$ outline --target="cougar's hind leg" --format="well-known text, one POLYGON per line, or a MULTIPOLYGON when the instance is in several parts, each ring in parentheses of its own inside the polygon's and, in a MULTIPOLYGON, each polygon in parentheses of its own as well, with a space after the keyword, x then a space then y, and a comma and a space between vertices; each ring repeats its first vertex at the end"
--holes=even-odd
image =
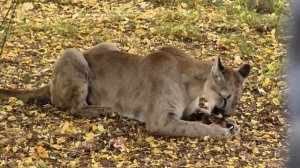
POLYGON ((55 62, 54 66, 51 83, 50 86, 51 98, 51 102, 58 107, 70 109, 71 101, 71 100, 74 95, 73 90, 79 90, 75 88, 78 86, 78 82, 81 83, 85 83, 83 82, 88 80, 89 74, 89 67, 81 52, 79 50, 75 49, 68 49, 64 51, 63 50, 61 57, 55 62))
POLYGON ((84 80, 81 80, 74 85, 72 89, 72 95, 70 103, 72 103, 70 105, 71 109, 70 110, 71 114, 77 117, 91 118, 95 118, 101 115, 107 115, 112 112, 111 108, 107 107, 102 107, 99 105, 88 105, 87 101, 88 89, 88 82, 84 80))
POLYGON ((62 55, 54 65, 54 70, 52 78, 51 87, 51 100, 53 104, 63 109, 67 109, 73 115, 81 117, 94 117, 98 116, 102 114, 106 114, 111 111, 110 108, 108 108, 92 105, 88 105, 87 101, 89 89, 89 82, 91 75, 90 69, 87 62, 82 54, 79 50, 75 49, 66 49, 62 54, 62 55))

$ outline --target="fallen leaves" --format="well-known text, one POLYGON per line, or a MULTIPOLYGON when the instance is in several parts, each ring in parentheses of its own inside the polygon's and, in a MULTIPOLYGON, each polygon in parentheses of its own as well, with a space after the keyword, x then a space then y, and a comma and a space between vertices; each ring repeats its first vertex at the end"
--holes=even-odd
MULTIPOLYGON (((67 114, 49 105, 44 106, 26 105, 21 101, 14 98, 1 102, 0 109, 0 167, 52 167, 140 167, 144 165, 174 167, 282 167, 285 160, 280 153, 286 153, 286 144, 280 141, 286 139, 287 120, 282 116, 284 104, 281 96, 286 87, 281 75, 283 58, 286 54, 285 46, 279 40, 280 29, 273 26, 281 15, 275 13, 267 16, 263 15, 263 19, 256 23, 258 17, 245 12, 242 6, 234 1, 215 1, 211 4, 203 0, 186 1, 165 5, 150 1, 120 1, 71 0, 54 3, 50 2, 28 2, 22 3, 16 14, 9 37, 0 60, 0 88, 22 88, 29 89, 36 88, 49 83, 52 71, 52 66, 63 48, 77 47, 82 51, 96 44, 106 41, 115 43, 124 51, 134 54, 145 55, 163 45, 174 45, 185 50, 194 57, 207 60, 214 60, 216 56, 221 56, 225 64, 236 67, 245 63, 250 63, 252 67, 251 73, 239 105, 235 119, 241 127, 240 137, 227 142, 214 140, 210 137, 198 138, 177 138, 149 135, 143 124, 116 116, 100 118, 94 120, 76 119, 67 114)), ((2 13, 9 5, 10 1, 0 8, 2 13)))
POLYGON ((88 141, 93 140, 95 136, 94 133, 90 132, 88 134, 87 132, 84 138, 84 139, 88 141))
POLYGON ((47 158, 49 156, 47 151, 45 150, 46 149, 41 146, 38 146, 36 150, 38 154, 41 158, 47 158))
POLYGON ((68 131, 69 131, 70 124, 68 123, 70 122, 66 122, 62 124, 60 131, 60 133, 64 134, 65 133, 68 131))
POLYGON ((272 101, 273 104, 277 106, 279 106, 281 104, 279 100, 277 98, 273 98, 272 101))
POLYGON ((117 137, 119 138, 113 138, 109 140, 108 145, 110 147, 112 147, 120 151, 121 152, 125 152, 127 149, 125 143, 125 139, 123 138, 117 137))
POLYGON ((271 82, 270 78, 266 78, 266 80, 265 78, 262 84, 262 87, 268 87, 269 86, 271 82))
POLYGON ((9 118, 8 116, 8 121, 15 121, 17 118, 14 116, 10 116, 9 118))

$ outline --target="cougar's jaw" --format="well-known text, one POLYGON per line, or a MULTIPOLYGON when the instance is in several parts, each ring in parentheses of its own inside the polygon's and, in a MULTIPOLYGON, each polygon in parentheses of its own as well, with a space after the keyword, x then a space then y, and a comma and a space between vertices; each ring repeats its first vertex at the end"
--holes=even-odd
POLYGON ((211 113, 213 115, 218 118, 223 118, 225 113, 225 111, 224 110, 219 108, 215 106, 212 110, 211 113))

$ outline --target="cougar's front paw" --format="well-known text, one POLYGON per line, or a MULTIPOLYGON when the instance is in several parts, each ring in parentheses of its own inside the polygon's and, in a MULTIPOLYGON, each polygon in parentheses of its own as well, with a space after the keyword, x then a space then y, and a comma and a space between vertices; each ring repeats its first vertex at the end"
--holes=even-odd
POLYGON ((227 128, 224 128, 219 125, 215 124, 211 124, 212 130, 212 137, 219 139, 228 139, 233 136, 232 135, 231 129, 227 128))
POLYGON ((233 137, 237 135, 240 131, 240 129, 238 125, 237 126, 236 122, 230 119, 226 119, 227 124, 226 127, 229 128, 230 132, 232 135, 231 137, 233 137))
POLYGON ((239 134, 240 130, 239 126, 235 124, 233 125, 228 129, 230 129, 230 133, 233 135, 229 138, 234 137, 239 134))

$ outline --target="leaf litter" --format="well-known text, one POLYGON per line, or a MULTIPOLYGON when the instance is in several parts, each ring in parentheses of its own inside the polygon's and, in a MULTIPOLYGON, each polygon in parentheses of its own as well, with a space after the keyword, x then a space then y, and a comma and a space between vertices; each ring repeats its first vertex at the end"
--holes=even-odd
MULTIPOLYGON (((258 25, 253 21, 248 21, 247 17, 254 18, 255 14, 244 12, 241 5, 229 0, 220 1, 210 4, 200 0, 165 4, 152 0, 123 1, 65 0, 57 4, 49 1, 25 2, 18 7, 16 16, 13 20, 11 32, 0 60, 0 88, 27 89, 37 88, 49 83, 53 64, 64 48, 74 47, 84 50, 101 42, 114 42, 124 51, 144 55, 164 45, 176 45, 198 59, 213 60, 217 55, 221 55, 226 65, 236 67, 245 62, 250 63, 253 67, 243 95, 237 109, 237 115, 232 118, 241 126, 241 132, 239 136, 229 141, 217 141, 208 137, 200 138, 183 138, 163 137, 149 134, 141 123, 114 115, 91 120, 83 119, 76 119, 50 105, 28 105, 12 97, 7 101, 1 100, 0 111, 0 167, 139 167, 145 165, 175 167, 283 167, 286 160, 287 145, 285 141, 287 136, 288 124, 286 120, 287 111, 282 97, 286 92, 286 84, 282 75, 282 66, 285 61, 286 49, 285 44, 281 43, 280 28, 270 22, 262 22, 258 25)), ((284 14, 275 13, 263 16, 265 20, 283 18, 284 14)), ((0 5, 1 12, 7 11, 9 4, 0 5)), ((287 2, 280 0, 278 6, 286 6, 287 2)))

